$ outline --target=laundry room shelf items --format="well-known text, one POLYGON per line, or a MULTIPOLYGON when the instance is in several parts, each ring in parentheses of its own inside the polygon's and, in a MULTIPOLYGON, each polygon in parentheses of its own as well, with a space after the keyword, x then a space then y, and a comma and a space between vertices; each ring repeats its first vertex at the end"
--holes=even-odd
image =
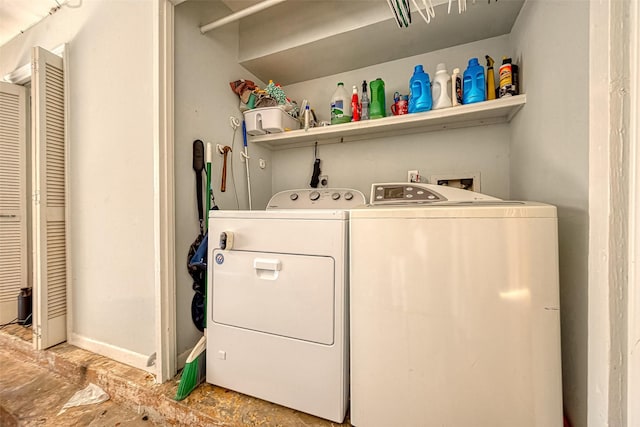
POLYGON ((273 150, 279 150, 312 145, 316 143, 322 144, 339 143, 384 137, 451 129, 505 123, 510 122, 513 117, 526 103, 526 94, 455 107, 412 114, 386 117, 373 120, 369 120, 329 126, 312 128, 307 131, 300 130, 250 137, 249 142, 263 144, 273 150))

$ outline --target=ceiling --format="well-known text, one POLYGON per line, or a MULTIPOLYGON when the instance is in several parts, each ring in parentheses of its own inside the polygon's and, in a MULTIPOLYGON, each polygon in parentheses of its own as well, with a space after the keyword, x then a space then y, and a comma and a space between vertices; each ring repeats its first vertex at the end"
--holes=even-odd
MULTIPOLYGON (((0 0, 0 47, 19 34, 40 21, 61 5, 69 0, 0 0)), ((221 0, 234 12, 260 2, 260 0, 221 0)), ((173 4, 179 4, 185 0, 173 0, 173 4)))
POLYGON ((52 9, 59 7, 59 4, 63 4, 65 0, 26 0, 0 0, 0 47, 16 36, 41 20, 47 16, 52 9))
POLYGON ((252 6, 261 2, 261 0, 222 0, 222 1, 232 12, 236 12, 245 8, 252 6))

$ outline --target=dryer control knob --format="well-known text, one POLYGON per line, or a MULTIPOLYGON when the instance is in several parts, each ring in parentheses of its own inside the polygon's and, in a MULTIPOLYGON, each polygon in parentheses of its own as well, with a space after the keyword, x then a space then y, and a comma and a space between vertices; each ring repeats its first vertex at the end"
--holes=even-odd
POLYGON ((353 195, 351 192, 347 192, 344 194, 344 198, 347 200, 352 200, 354 196, 353 195))
POLYGON ((297 193, 293 193, 290 195, 290 199, 293 201, 297 200, 299 196, 298 195, 297 193))
POLYGON ((340 193, 336 192, 332 194, 332 199, 335 200, 339 200, 341 196, 340 197, 340 193))
POLYGON ((309 194, 309 196, 310 200, 315 201, 319 199, 320 197, 320 193, 318 191, 314 191, 309 194))

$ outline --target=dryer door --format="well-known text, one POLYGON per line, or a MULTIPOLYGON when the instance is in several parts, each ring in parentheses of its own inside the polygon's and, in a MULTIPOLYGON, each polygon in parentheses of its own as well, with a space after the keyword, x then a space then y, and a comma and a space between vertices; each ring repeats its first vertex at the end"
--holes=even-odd
POLYGON ((211 318, 213 322, 230 326, 328 345, 333 345, 334 339, 335 262, 332 257, 259 252, 214 250, 211 304, 211 318))

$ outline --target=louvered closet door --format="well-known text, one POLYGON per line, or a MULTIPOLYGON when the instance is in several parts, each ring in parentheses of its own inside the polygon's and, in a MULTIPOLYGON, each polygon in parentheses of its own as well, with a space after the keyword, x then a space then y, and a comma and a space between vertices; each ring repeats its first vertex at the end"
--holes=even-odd
POLYGON ((27 260, 26 203, 27 199, 26 180, 26 89, 21 86, 0 82, 0 325, 9 322, 17 318, 17 298, 20 287, 27 287, 27 260))
POLYGON ((34 272, 34 341, 37 349, 44 349, 66 340, 67 320, 66 294, 67 290, 67 230, 65 218, 66 194, 66 163, 64 85, 62 58, 36 46, 32 53, 32 74, 33 174, 34 202, 33 206, 34 272))

